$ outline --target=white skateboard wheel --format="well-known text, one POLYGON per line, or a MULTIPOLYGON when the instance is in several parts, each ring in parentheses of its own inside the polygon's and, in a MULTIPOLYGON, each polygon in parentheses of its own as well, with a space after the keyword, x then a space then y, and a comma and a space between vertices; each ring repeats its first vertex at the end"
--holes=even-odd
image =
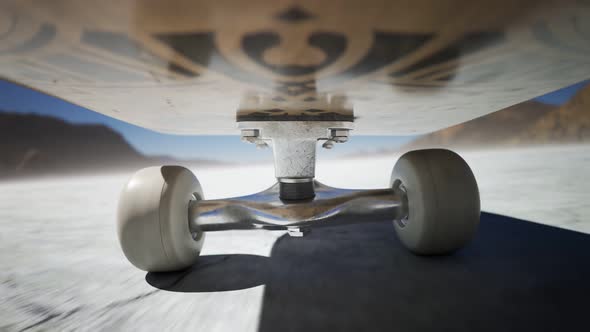
POLYGON ((405 219, 393 221, 398 238, 413 253, 424 255, 431 255, 448 254, 462 247, 472 239, 479 223, 480 211, 480 201, 478 188, 474 175, 465 161, 458 155, 451 151, 442 149, 415 150, 404 154, 395 164, 391 178, 391 185, 399 181, 407 196, 408 214, 405 219))
POLYGON ((191 233, 189 228, 188 211, 189 202, 195 199, 199 200, 203 198, 202 190, 197 179, 191 171, 179 166, 147 167, 135 173, 124 188, 120 198, 118 209, 118 237, 123 251, 128 260, 139 269, 152 272, 181 270, 192 265, 198 257, 204 241, 204 233, 191 233))

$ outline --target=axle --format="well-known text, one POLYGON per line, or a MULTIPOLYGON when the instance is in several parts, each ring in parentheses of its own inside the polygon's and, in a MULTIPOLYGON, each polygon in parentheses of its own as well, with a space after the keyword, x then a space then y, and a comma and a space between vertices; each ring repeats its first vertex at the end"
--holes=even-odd
POLYGON ((403 193, 390 188, 386 189, 366 190, 348 190, 329 187, 315 181, 313 183, 316 195, 314 199, 295 203, 282 200, 279 195, 281 187, 278 183, 263 192, 248 196, 225 199, 192 201, 189 207, 189 223, 192 233, 235 229, 286 229, 303 228, 367 222, 364 220, 400 220, 407 216, 407 200, 403 197, 403 193))

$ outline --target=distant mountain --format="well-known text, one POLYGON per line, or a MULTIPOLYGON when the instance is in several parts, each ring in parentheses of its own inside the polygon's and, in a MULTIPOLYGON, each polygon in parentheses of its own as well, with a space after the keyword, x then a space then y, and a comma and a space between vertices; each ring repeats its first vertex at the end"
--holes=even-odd
MULTIPOLYGON (((180 163, 169 157, 148 157, 143 155, 136 150, 118 133, 103 125, 86 125, 72 124, 56 118, 29 114, 7 113, 0 113, 0 179, 5 178, 52 174, 91 173, 124 170, 132 170, 151 165, 180 163)), ((214 164, 214 161, 203 161, 180 162, 184 164, 214 164)))
POLYGON ((550 105, 534 101, 527 101, 470 121, 422 136, 404 146, 403 150, 431 147, 476 148, 481 148, 499 146, 510 146, 590 142, 590 85, 582 89, 568 102, 561 106, 550 105))
POLYGON ((572 99, 558 109, 545 115, 536 121, 534 125, 518 136, 519 141, 528 142, 547 142, 556 143, 585 142, 590 141, 590 84, 577 93, 572 99))

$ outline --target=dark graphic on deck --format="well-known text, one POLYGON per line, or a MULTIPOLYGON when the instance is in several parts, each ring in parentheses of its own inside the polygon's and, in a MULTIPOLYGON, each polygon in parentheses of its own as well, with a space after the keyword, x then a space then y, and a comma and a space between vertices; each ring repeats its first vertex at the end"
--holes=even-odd
MULTIPOLYGON (((467 31, 454 35, 432 32, 391 29, 366 21, 364 25, 355 25, 343 20, 331 20, 323 13, 293 5, 278 11, 262 20, 251 20, 236 29, 231 21, 220 25, 166 29, 159 31, 148 24, 134 29, 108 29, 91 26, 62 26, 62 22, 39 21, 7 10, 0 17, 0 61, 7 59, 18 62, 21 77, 25 79, 70 82, 72 86, 105 86, 137 88, 159 86, 197 86, 226 81, 238 85, 253 96, 240 105, 238 119, 334 119, 351 118, 347 106, 331 102, 341 90, 354 91, 354 86, 364 82, 401 90, 435 90, 450 84, 466 86, 492 80, 502 63, 486 60, 494 57, 493 50, 505 47, 508 43, 505 30, 499 29, 467 31), (460 67, 462 76, 456 78, 460 67), (261 98, 265 100, 263 105, 258 104, 261 98)), ((563 50, 580 53, 588 51, 583 46, 572 44, 562 45, 560 36, 542 22, 533 26, 532 35, 541 42, 563 50)))

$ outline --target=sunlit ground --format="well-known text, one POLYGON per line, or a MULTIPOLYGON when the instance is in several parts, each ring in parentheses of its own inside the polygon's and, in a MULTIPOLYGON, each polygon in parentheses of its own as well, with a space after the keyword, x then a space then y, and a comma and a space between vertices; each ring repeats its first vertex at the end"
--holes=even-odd
MULTIPOLYGON (((161 331, 167 329, 214 331, 257 331, 264 286, 226 292, 204 293, 174 293, 157 290, 144 281, 145 274, 130 265, 120 251, 115 233, 115 216, 118 194, 130 174, 6 182, 0 186, 0 331, 81 329, 161 331)), ((590 233, 590 207, 588 191, 590 184, 590 146, 560 146, 462 153, 474 171, 481 190, 482 210, 583 232, 590 233)), ((390 172, 398 156, 385 155, 366 159, 322 161, 317 168, 317 179, 332 186, 348 188, 379 188, 388 186, 390 172)), ((202 185, 207 199, 247 194, 265 189, 274 183, 272 164, 248 167, 194 170, 202 185)), ((208 234, 202 255, 235 253, 268 256, 275 241, 284 232, 250 231, 232 231, 208 234)))

